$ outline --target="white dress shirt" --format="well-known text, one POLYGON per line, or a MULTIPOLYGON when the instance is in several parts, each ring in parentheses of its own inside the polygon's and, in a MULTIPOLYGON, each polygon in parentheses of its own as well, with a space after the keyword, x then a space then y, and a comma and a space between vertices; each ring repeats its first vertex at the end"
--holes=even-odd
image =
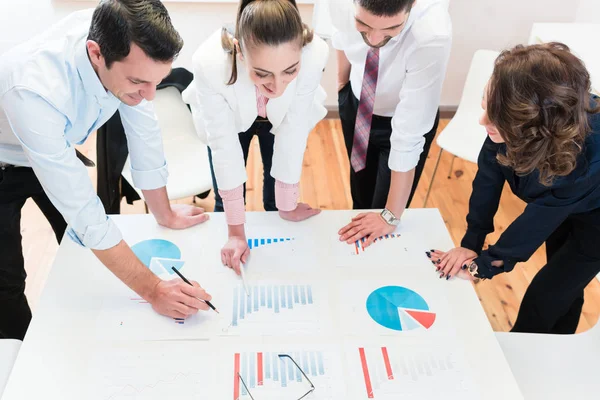
POLYGON ((76 156, 74 145, 83 143, 92 132, 102 125, 118 110, 126 133, 131 160, 133 181, 137 188, 148 190, 165 187, 168 175, 162 147, 162 140, 152 105, 145 101, 134 107, 127 106, 105 89, 94 71, 87 54, 86 43, 93 10, 84 10, 70 15, 42 34, 0 56, 0 161, 19 166, 32 167, 45 192, 69 225, 67 232, 72 239, 83 246, 95 249, 107 249, 119 243, 122 237, 116 225, 108 218, 88 176, 86 168, 76 156))
MULTIPOLYGON (((425 142, 424 136, 433 126, 439 105, 441 91, 451 47, 452 29, 447 0, 417 0, 401 33, 379 50, 379 72, 373 114, 392 118, 391 150, 388 163, 391 170, 405 172, 414 168, 417 164, 425 142)), ((369 48, 354 25, 354 0, 330 0, 329 14, 333 24, 332 43, 333 47, 343 51, 351 64, 350 78, 352 90, 356 98, 360 99, 366 57, 369 48)))
MULTIPOLYGON (((244 63, 238 60, 237 66, 238 78, 235 84, 227 85, 231 72, 231 64, 230 55, 223 50, 221 43, 221 30, 218 30, 201 45, 193 56, 194 81, 183 94, 184 101, 191 105, 195 125, 200 137, 206 139, 211 149, 213 165, 218 185, 221 190, 231 190, 246 182, 247 177, 242 150, 238 134, 247 131, 255 121, 258 115, 255 86, 249 77, 244 63)), ((275 135, 271 174, 275 179, 288 184, 295 184, 299 182, 302 169, 302 163, 308 135, 314 127, 327 113, 324 104, 326 96, 324 89, 319 85, 328 57, 329 49, 326 43, 315 34, 312 42, 306 45, 302 50, 300 71, 295 79, 291 81, 284 92, 280 97, 269 100, 267 104, 267 118, 273 127, 271 132, 275 135)))

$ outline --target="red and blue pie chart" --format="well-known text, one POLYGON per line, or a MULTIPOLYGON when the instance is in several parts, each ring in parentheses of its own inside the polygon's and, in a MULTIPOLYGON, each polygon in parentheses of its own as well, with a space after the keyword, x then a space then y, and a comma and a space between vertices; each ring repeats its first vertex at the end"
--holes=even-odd
POLYGON ((404 287, 398 286, 385 286, 374 290, 368 297, 366 301, 366 306, 369 316, 378 324, 386 328, 396 331, 405 331, 417 329, 429 329, 434 324, 436 317, 436 313, 432 312, 424 298, 416 292, 404 287))

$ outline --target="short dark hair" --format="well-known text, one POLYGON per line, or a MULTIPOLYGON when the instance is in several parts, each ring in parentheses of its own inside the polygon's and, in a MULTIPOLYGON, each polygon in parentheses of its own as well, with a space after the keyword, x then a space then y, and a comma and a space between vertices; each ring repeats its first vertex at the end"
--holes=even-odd
POLYGON ((160 0, 102 0, 94 11, 88 37, 88 40, 92 40, 99 44, 101 53, 105 60, 108 68, 116 61, 120 61, 130 54, 131 43, 134 43, 142 49, 147 56, 156 61, 168 62, 175 59, 183 46, 183 41, 173 26, 168 12, 160 0))
POLYGON ((402 12, 410 10, 414 4, 415 0, 354 0, 354 2, 372 14, 376 16, 394 16, 402 12))

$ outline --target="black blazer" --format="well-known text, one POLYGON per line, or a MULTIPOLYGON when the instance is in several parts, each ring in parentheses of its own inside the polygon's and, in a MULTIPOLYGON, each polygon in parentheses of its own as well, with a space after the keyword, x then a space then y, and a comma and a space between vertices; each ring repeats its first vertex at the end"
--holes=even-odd
MULTIPOLYGON (((128 155, 127 141, 118 110, 105 124, 98 129, 97 136, 97 193, 108 214, 119 214, 121 197, 125 196, 129 204, 141 198, 129 183, 120 176, 128 155)), ((168 87, 176 87, 180 92, 184 91, 193 79, 193 74, 185 68, 174 68, 169 75, 157 86, 158 90, 168 87)))
MULTIPOLYGON (((517 262, 526 261, 541 245, 570 215, 591 212, 600 208, 600 113, 590 116, 591 132, 586 139, 575 170, 569 175, 555 179, 551 186, 545 186, 539 183, 539 174, 537 170, 525 176, 519 176, 511 169, 500 165, 496 159, 497 153, 506 151, 506 145, 493 143, 488 136, 478 158, 479 169, 473 182, 473 190, 469 204, 469 213, 467 217, 468 229, 460 245, 480 254, 476 261, 481 276, 490 278, 499 273, 511 271, 517 262), (503 233, 497 242, 484 251, 482 249, 487 234, 494 231, 493 218, 498 208, 502 190, 505 180, 509 184, 513 193, 527 203, 525 210, 503 233), (491 265, 493 260, 503 260, 504 266, 499 268, 491 265)), ((589 223, 596 223, 593 218, 589 223)))

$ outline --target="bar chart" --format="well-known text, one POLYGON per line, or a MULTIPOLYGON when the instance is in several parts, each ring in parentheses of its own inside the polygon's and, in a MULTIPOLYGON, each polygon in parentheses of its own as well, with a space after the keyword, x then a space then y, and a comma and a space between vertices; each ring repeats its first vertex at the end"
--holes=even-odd
POLYGON ((294 240, 294 238, 288 238, 251 238, 247 239, 248 245, 250 249, 261 247, 266 245, 279 244, 287 242, 294 240))
POLYGON ((282 347, 280 352, 277 346, 268 346, 260 351, 247 351, 249 348, 230 354, 233 368, 229 370, 227 381, 233 383, 232 389, 234 400, 291 399, 299 398, 308 392, 314 384, 314 397, 307 397, 323 400, 338 400, 345 397, 346 390, 342 376, 341 353, 328 350, 321 346, 300 349, 299 346, 293 345, 288 348, 282 347))
MULTIPOLYGON (((364 243, 367 241, 366 237, 361 239, 360 239, 355 242, 353 248, 353 254, 358 255, 363 253, 366 249, 364 247, 364 243)), ((374 240, 372 245, 374 245, 379 242, 390 239, 399 238, 402 236, 399 234, 386 234, 388 235, 381 236, 377 238, 374 240)))
POLYGON ((355 367, 354 374, 357 382, 361 382, 363 399, 378 399, 382 400, 438 398, 451 399, 476 399, 475 392, 475 387, 465 371, 468 367, 464 359, 458 351, 448 350, 440 346, 418 346, 406 344, 406 345, 371 346, 353 348, 351 359, 355 367))
POLYGON ((320 308, 328 306, 319 294, 320 290, 315 290, 311 284, 295 284, 265 283, 263 284, 247 285, 249 296, 241 285, 232 288, 231 318, 228 329, 228 333, 237 334, 269 334, 275 332, 282 333, 286 332, 290 333, 317 332, 322 329, 320 308))

